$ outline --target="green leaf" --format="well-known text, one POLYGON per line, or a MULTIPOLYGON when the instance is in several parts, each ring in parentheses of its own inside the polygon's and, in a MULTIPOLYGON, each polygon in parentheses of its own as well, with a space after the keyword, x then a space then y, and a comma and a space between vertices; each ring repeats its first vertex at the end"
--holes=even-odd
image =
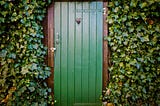
POLYGON ((145 79, 147 77, 143 74, 141 74, 140 77, 141 79, 145 79))
POLYGON ((127 32, 123 32, 122 35, 122 36, 127 37, 128 35, 128 33, 127 32))
POLYGON ((106 39, 110 42, 111 41, 111 37, 109 36, 107 36, 106 39))
POLYGON ((122 18, 122 22, 125 22, 127 20, 127 16, 123 16, 122 18))
POLYGON ((32 63, 31 68, 29 69, 33 70, 37 70, 37 64, 36 63, 32 63))
POLYGON ((128 29, 131 34, 134 30, 134 27, 131 27, 128 29))
POLYGON ((110 24, 111 24, 115 21, 111 18, 110 18, 106 21, 110 24))
POLYGON ((29 92, 34 92, 35 91, 35 87, 29 87, 27 88, 31 91, 29 92))
POLYGON ((155 31, 156 31, 160 33, 160 25, 156 25, 155 31))
POLYGON ((8 50, 2 50, 0 53, 0 57, 6 57, 7 51, 8 50))
POLYGON ((38 44, 34 44, 32 47, 35 49, 38 49, 38 44))
POLYGON ((138 0, 131 0, 130 5, 132 7, 136 7, 138 2, 138 0))
POLYGON ((142 89, 143 93, 147 93, 145 88, 142 89))
POLYGON ((37 16, 37 17, 41 22, 43 19, 43 17, 41 16, 37 16))
POLYGON ((138 68, 139 70, 141 65, 138 63, 136 63, 137 70, 138 68))
POLYGON ((14 53, 10 53, 9 56, 9 58, 15 59, 16 58, 16 54, 14 53))
POLYGON ((52 91, 50 87, 48 90, 48 92, 51 92, 52 91))
POLYGON ((22 66, 21 73, 23 74, 27 74, 29 72, 29 68, 28 65, 23 67, 22 66))
POLYGON ((6 63, 6 61, 1 61, 1 63, 0 61, 1 65, 5 65, 6 63))
POLYGON ((25 85, 24 87, 23 87, 20 89, 22 93, 26 91, 27 89, 25 85))
POLYGON ((142 2, 142 4, 141 2, 139 6, 142 8, 147 7, 148 3, 147 5, 147 2, 142 2))
POLYGON ((119 7, 116 7, 114 10, 115 14, 116 13, 119 11, 119 7))
POLYGON ((141 40, 142 42, 149 41, 149 36, 147 35, 148 36, 141 37, 141 40))
POLYGON ((123 67, 124 65, 121 61, 119 65, 121 67, 123 67))

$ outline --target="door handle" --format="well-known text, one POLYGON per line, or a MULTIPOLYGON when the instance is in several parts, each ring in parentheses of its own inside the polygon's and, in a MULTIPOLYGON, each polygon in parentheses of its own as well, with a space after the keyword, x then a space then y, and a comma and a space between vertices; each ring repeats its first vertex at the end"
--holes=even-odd
POLYGON ((56 44, 59 44, 60 40, 60 36, 58 32, 56 34, 57 39, 56 37, 56 44))

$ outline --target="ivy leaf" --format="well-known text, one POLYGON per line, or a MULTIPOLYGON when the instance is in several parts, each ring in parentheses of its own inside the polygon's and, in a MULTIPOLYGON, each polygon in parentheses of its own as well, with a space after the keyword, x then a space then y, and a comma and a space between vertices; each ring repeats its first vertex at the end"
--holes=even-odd
POLYGON ((135 59, 129 62, 131 65, 135 65, 137 61, 135 59))
POLYGON ((127 21, 129 22, 126 22, 127 27, 128 26, 132 26, 132 22, 131 21, 127 21))
POLYGON ((45 67, 46 72, 47 71, 50 71, 51 70, 50 67, 45 67))
POLYGON ((141 40, 142 42, 149 41, 149 36, 147 35, 148 36, 141 37, 141 40))
POLYGON ((20 89, 22 93, 26 91, 24 90, 27 90, 26 86, 25 86, 20 89))
POLYGON ((160 33, 160 26, 158 25, 157 24, 155 30, 160 33))
POLYGON ((37 64, 36 63, 32 63, 31 68, 29 69, 34 70, 38 69, 37 68, 37 64))
POLYGON ((127 15, 126 15, 122 17, 122 22, 125 22, 127 19, 127 15))
POLYGON ((124 65, 122 62, 118 65, 121 67, 125 66, 124 65))
POLYGON ((123 85, 128 88, 130 86, 128 85, 130 84, 126 83, 123 85))
POLYGON ((109 36, 107 36, 107 40, 110 42, 111 41, 111 37, 109 36))
MULTIPOLYGON (((1 63, 0 61, 1 65, 5 65, 6 63, 6 61, 1 61, 1 63)), ((7 68, 7 70, 8 70, 8 69, 7 68)))
POLYGON ((143 93, 147 94, 145 93, 147 93, 145 88, 142 89, 143 93))
POLYGON ((136 63, 137 70, 138 68, 139 70, 141 65, 138 63, 136 63))
POLYGON ((35 91, 35 87, 29 87, 27 88, 31 91, 29 92, 34 92, 35 91))
POLYGON ((29 72, 29 68, 28 65, 23 67, 22 66, 21 72, 23 75, 29 72))
POLYGON ((0 13, 4 16, 2 17, 7 17, 5 16, 9 13, 7 11, 3 11, 0 13))
POLYGON ((141 2, 139 6, 142 8, 146 7, 147 6, 147 2, 142 2, 142 4, 141 2))
POLYGON ((124 10, 125 12, 129 11, 129 6, 127 4, 124 8, 124 10))
POLYGON ((16 63, 14 66, 14 68, 16 68, 20 66, 21 64, 20 63, 16 63))
POLYGON ((108 18, 107 22, 110 24, 112 24, 114 22, 112 18, 108 18))
POLYGON ((51 72, 50 71, 46 71, 45 74, 47 77, 50 76, 51 72))
POLYGON ((146 20, 146 16, 145 13, 141 12, 143 13, 140 13, 141 18, 144 20, 146 20))
POLYGON ((32 45, 28 45, 28 49, 32 50, 33 48, 33 46, 32 45))
POLYGON ((115 14, 116 13, 119 11, 119 7, 116 7, 114 10, 115 14))
POLYGON ((0 53, 0 57, 6 57, 7 51, 8 50, 2 50, 0 53))
POLYGON ((131 0, 130 5, 132 7, 136 7, 138 2, 139 1, 133 0, 131 0))
POLYGON ((146 79, 146 76, 143 74, 141 74, 140 77, 142 79, 146 79))
POLYGON ((37 17, 41 22, 43 19, 43 17, 41 16, 37 16, 37 17))
POLYGON ((134 27, 130 27, 129 30, 130 33, 134 31, 134 27))
POLYGON ((16 58, 16 54, 14 53, 10 53, 9 56, 9 58, 15 59, 16 58))
POLYGON ((122 36, 127 37, 128 35, 128 33, 127 32, 123 32, 122 35, 122 36))
POLYGON ((118 1, 114 1, 114 3, 117 7, 119 4, 119 2, 118 1))

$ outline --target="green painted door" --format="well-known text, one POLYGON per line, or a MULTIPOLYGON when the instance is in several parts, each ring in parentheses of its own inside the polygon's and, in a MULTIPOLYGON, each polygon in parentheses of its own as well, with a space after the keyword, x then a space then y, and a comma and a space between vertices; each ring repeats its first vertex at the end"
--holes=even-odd
POLYGON ((102 45, 103 23, 103 2, 55 2, 54 11, 54 24, 55 28, 54 33, 54 39, 55 39, 54 43, 56 49, 55 54, 55 58, 54 79, 54 95, 57 102, 54 106, 101 106, 99 100, 102 90, 102 45))

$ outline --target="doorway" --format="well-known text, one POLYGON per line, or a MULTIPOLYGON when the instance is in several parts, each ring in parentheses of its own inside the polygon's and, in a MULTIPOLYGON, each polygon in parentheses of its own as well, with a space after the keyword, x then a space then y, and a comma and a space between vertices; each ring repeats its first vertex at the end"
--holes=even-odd
POLYGON ((101 106, 99 98, 102 92, 102 75, 103 71, 102 67, 103 63, 103 10, 103 2, 99 1, 94 2, 55 2, 54 5, 54 48, 56 48, 54 54, 54 98, 57 102, 54 106, 101 106))

